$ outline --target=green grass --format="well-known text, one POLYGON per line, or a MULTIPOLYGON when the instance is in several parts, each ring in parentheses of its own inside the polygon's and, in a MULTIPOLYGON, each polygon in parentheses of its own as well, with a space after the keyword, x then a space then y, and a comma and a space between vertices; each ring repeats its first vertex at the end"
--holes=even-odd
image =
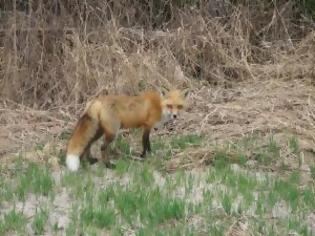
POLYGON ((279 199, 283 199, 284 200, 290 205, 293 210, 296 210, 298 206, 301 193, 300 192, 298 189, 298 185, 295 184, 287 181, 281 180, 276 180, 275 184, 274 185, 274 190, 277 195, 278 195, 279 199))
POLYGON ((300 219, 293 217, 292 218, 288 220, 288 226, 289 230, 292 230, 296 232, 300 235, 311 235, 311 233, 306 224, 302 223, 301 224, 301 219, 300 219))
POLYGON ((267 149, 274 159, 275 158, 276 158, 280 156, 280 147, 274 137, 275 136, 271 136, 269 139, 269 140, 268 144, 267 149))
MULTIPOLYGON (((191 171, 179 169, 171 173, 165 171, 166 164, 172 160, 174 153, 183 152, 188 148, 199 148, 203 144, 207 145, 203 137, 195 135, 179 135, 167 138, 153 137, 152 144, 153 153, 143 161, 137 161, 130 158, 132 154, 127 137, 121 136, 114 146, 121 153, 114 170, 110 170, 99 164, 93 167, 88 165, 75 173, 62 170, 60 180, 55 180, 50 169, 43 164, 27 163, 20 160, 14 164, 12 175, 8 176, 2 175, 0 181, 0 206, 9 209, 0 216, 0 235, 12 234, 25 235, 27 223, 38 236, 50 231, 55 235, 123 235, 127 233, 138 235, 225 235, 232 225, 240 219, 245 220, 248 226, 247 231, 253 235, 287 235, 294 232, 300 235, 312 235, 306 221, 307 216, 315 211, 315 179, 309 178, 307 183, 304 182, 304 172, 287 168, 285 172, 268 172, 268 168, 281 161, 283 147, 295 162, 293 166, 298 166, 298 157, 301 152, 297 138, 288 138, 284 148, 275 137, 248 136, 238 140, 234 140, 223 145, 213 147, 212 165, 191 171), (68 195, 60 214, 68 217, 69 221, 65 228, 59 228, 58 222, 52 222, 50 218, 58 206, 54 200, 65 190, 68 195), (35 196, 34 211, 31 217, 24 216, 19 206, 26 203, 31 195, 35 196), (278 214, 279 205, 286 207, 287 215, 271 217, 274 213, 278 214), (246 166, 249 160, 257 161, 255 168, 246 166), (236 159, 240 168, 231 165, 236 159), (231 157, 237 157, 231 161, 231 157)), ((310 176, 315 176, 312 166, 310 176)))
POLYGON ((142 169, 133 173, 134 175, 134 180, 140 184, 147 185, 152 185, 154 181, 154 178, 153 173, 154 169, 145 162, 141 168, 142 169))
POLYGON ((115 191, 114 201, 116 206, 120 213, 123 217, 128 223, 132 223, 132 221, 135 217, 139 216, 141 220, 147 224, 157 224, 162 223, 170 219, 180 219, 184 216, 185 208, 185 203, 183 200, 170 197, 164 194, 157 188, 152 189, 148 188, 144 188, 143 186, 137 185, 129 188, 117 187, 115 191))
POLYGON ((291 151, 293 153, 297 155, 298 155, 300 151, 299 142, 297 138, 298 137, 293 136, 289 139, 288 144, 289 148, 291 151))
POLYGON ((314 186, 309 186, 305 187, 302 193, 303 202, 306 208, 310 208, 309 209, 314 211, 315 209, 315 200, 314 202, 315 196, 315 190, 314 186))
MULTIPOLYGON (((73 203, 69 213, 70 217, 70 221, 66 229, 65 228, 65 232, 67 236, 74 235, 78 235, 79 214, 79 203, 73 203)), ((57 231, 59 230, 57 226, 55 227, 55 231, 57 231)))
POLYGON ((112 148, 114 148, 118 150, 124 155, 122 156, 127 156, 131 155, 131 148, 129 143, 126 138, 123 137, 123 135, 118 135, 118 136, 115 140, 115 141, 112 146, 112 148))
POLYGON ((2 220, 0 222, 0 234, 4 234, 9 232, 13 232, 22 233, 25 231, 26 222, 27 222, 26 218, 22 213, 18 212, 14 209, 4 215, 2 220))
POLYGON ((163 138, 156 136, 153 138, 152 139, 152 147, 153 151, 162 150, 166 148, 167 148, 167 146, 165 140, 163 140, 163 138))
POLYGON ((130 160, 129 160, 125 158, 123 158, 119 159, 116 163, 116 166, 115 171, 117 174, 121 176, 122 175, 128 172, 130 165, 130 160))
POLYGON ((54 186, 54 181, 47 167, 41 166, 37 164, 33 163, 30 163, 23 174, 17 179, 17 185, 15 189, 15 195, 19 198, 17 199, 24 200, 25 198, 27 193, 32 192, 30 193, 34 193, 37 195, 41 195, 48 196, 48 195, 52 190, 54 186))
POLYGON ((34 232, 36 235, 40 235, 44 233, 46 223, 48 219, 48 215, 49 213, 47 209, 40 208, 34 217, 32 223, 32 228, 34 232))
POLYGON ((94 206, 93 204, 89 204, 82 209, 80 213, 80 220, 83 226, 83 227, 90 226, 95 226, 98 228, 108 228, 115 223, 115 214, 113 210, 108 209, 104 206, 94 206))
POLYGON ((62 181, 61 179, 61 184, 65 187, 67 187, 73 198, 81 198, 81 196, 85 196, 88 194, 93 194, 95 187, 95 185, 92 179, 92 173, 91 173, 86 170, 82 170, 75 173, 69 173, 69 172, 64 175, 62 181))
POLYGON ((8 183, 1 179, 0 180, 0 205, 2 201, 10 201, 13 197, 13 193, 12 186, 8 183))
POLYGON ((221 202, 223 208, 226 214, 230 215, 231 213, 232 201, 231 197, 227 194, 224 194, 222 199, 221 202))
POLYGON ((173 149, 184 149, 190 146, 198 146, 200 145, 202 140, 202 136, 197 135, 193 134, 188 134, 190 135, 184 135, 176 136, 171 139, 170 144, 173 149))

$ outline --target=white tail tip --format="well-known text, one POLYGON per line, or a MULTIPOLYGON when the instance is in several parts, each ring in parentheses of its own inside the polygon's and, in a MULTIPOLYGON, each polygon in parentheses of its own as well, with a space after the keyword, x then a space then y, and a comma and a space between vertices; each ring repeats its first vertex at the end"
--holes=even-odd
POLYGON ((67 166, 70 171, 77 171, 79 168, 80 164, 80 160, 78 155, 68 154, 66 158, 66 164, 67 166))

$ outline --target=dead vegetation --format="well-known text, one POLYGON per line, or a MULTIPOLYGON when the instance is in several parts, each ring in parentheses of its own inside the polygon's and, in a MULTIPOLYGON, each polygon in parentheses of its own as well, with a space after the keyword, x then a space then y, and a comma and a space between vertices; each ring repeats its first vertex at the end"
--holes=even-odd
POLYGON ((190 87, 192 92, 190 96, 191 106, 189 111, 177 125, 177 132, 199 132, 207 135, 209 142, 238 137, 254 132, 280 132, 287 131, 302 137, 309 149, 314 141, 314 85, 315 41, 313 23, 300 14, 295 1, 280 1, 276 4, 269 1, 197 1, 193 3, 186 1, 179 3, 171 1, 86 1, 81 4, 64 1, 13 1, 4 5, 4 13, 1 17, 0 50, 0 155, 28 148, 35 143, 44 142, 60 136, 64 130, 70 129, 89 98, 98 93, 119 93, 134 94, 153 86, 163 86, 190 87))

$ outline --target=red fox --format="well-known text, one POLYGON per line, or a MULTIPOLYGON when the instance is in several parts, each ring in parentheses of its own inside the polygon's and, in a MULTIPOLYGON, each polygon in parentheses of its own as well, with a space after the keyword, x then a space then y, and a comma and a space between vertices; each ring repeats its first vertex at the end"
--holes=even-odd
MULTIPOLYGON (((117 133, 120 128, 143 128, 142 144, 143 148, 141 157, 145 157, 147 151, 151 152, 150 137, 150 132, 152 128, 156 129, 164 123, 172 119, 176 119, 179 113, 186 105, 185 101, 188 91, 184 92, 179 90, 172 90, 161 95, 159 92, 153 91, 145 92, 137 96, 115 96, 117 95, 100 96, 91 101, 87 106, 83 116, 80 118, 68 143, 67 149, 66 164, 69 170, 76 171, 79 169, 80 159, 89 154, 92 143, 98 139, 104 134, 104 142, 101 147, 102 160, 105 162, 106 167, 110 168, 113 167, 106 152, 108 146, 114 139, 117 133)), ((96 159, 88 158, 91 163, 96 162, 96 159)))

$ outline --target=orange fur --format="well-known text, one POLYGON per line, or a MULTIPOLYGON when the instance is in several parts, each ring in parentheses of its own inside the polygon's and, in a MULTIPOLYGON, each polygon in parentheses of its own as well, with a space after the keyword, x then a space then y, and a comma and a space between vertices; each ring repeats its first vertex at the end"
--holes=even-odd
POLYGON ((108 96, 100 96, 89 102, 84 114, 79 120, 76 126, 73 134, 69 141, 67 149, 67 164, 70 169, 77 170, 79 163, 78 158, 84 154, 89 152, 90 146, 97 139, 104 134, 104 143, 102 147, 102 158, 108 165, 109 161, 106 152, 106 147, 114 138, 120 128, 138 128, 142 127, 144 129, 143 138, 143 151, 142 156, 145 156, 146 152, 151 150, 149 138, 150 130, 162 121, 169 119, 176 118, 178 113, 184 106, 184 95, 178 90, 171 90, 165 97, 161 97, 159 93, 152 91, 146 92, 136 96, 118 96, 114 95, 108 96), (75 167, 72 166, 75 161, 75 167))

